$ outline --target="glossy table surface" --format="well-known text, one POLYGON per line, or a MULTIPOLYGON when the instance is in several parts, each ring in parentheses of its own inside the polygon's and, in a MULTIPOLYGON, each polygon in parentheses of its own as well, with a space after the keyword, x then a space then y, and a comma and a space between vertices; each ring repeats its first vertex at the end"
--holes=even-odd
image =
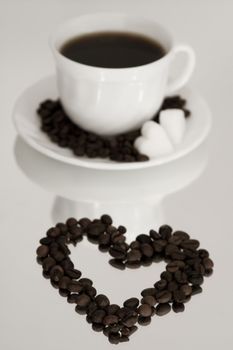
MULTIPOLYGON (((232 0, 189 1, 147 0, 140 2, 127 0, 111 1, 52 1, 0 0, 0 26, 1 58, 0 73, 1 109, 0 128, 1 179, 0 188, 1 197, 0 212, 1 223, 0 246, 0 269, 1 279, 0 302, 0 348, 6 350, 60 350, 77 348, 92 349, 96 348, 109 349, 113 347, 102 334, 94 333, 84 317, 76 314, 72 305, 67 304, 41 275, 41 267, 36 263, 35 252, 39 240, 53 223, 72 215, 82 216, 87 215, 94 216, 108 211, 114 218, 116 224, 123 224, 129 227, 128 239, 166 222, 176 229, 182 229, 201 242, 202 247, 208 249, 215 263, 214 275, 204 281, 203 293, 195 297, 187 304, 185 312, 181 314, 172 313, 162 318, 154 317, 150 326, 143 328, 133 335, 129 343, 118 345, 124 349, 140 349, 144 346, 166 349, 219 349, 230 350, 233 346, 232 322, 233 302, 233 287, 231 263, 233 248, 232 200, 233 192, 232 132, 233 128, 232 107, 233 76, 232 67, 233 52, 232 45, 232 0), (173 31, 177 41, 191 43, 197 54, 197 66, 191 84, 206 98, 212 111, 214 123, 208 142, 195 152, 179 161, 158 168, 118 174, 85 170, 51 160, 31 149, 18 138, 11 120, 11 112, 17 96, 28 86, 42 77, 54 72, 53 60, 47 45, 47 36, 57 23, 80 14, 96 11, 114 11, 141 14, 155 18, 173 31)), ((121 303, 130 296, 139 296, 142 289, 151 286, 159 277, 160 272, 164 269, 164 263, 137 270, 116 271, 108 263, 108 254, 99 253, 96 247, 85 241, 72 250, 73 260, 84 275, 92 278, 99 293, 106 293, 113 303, 121 303)))

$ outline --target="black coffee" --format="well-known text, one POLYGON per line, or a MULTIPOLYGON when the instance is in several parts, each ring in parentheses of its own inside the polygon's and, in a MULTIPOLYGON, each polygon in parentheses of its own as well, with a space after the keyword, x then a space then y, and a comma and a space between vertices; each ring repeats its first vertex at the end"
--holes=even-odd
POLYGON ((161 44, 154 40, 142 35, 128 33, 114 32, 99 32, 76 37, 65 43, 61 48, 60 52, 66 57, 72 60, 86 65, 99 67, 112 68, 123 68, 139 66, 147 64, 162 58, 166 53, 161 44))

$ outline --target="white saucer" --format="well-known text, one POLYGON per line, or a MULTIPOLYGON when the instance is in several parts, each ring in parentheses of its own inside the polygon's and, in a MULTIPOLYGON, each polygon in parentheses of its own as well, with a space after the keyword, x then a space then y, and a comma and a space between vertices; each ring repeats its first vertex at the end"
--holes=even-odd
POLYGON ((37 82, 32 86, 25 90, 18 99, 13 110, 13 117, 14 123, 19 134, 28 144, 40 152, 52 158, 74 165, 88 168, 110 170, 126 170, 146 168, 159 165, 170 162, 183 156, 189 153, 199 146, 206 138, 210 130, 211 124, 211 114, 207 104, 203 98, 190 88, 183 89, 178 93, 187 100, 187 108, 191 110, 191 115, 187 120, 187 127, 185 136, 182 142, 173 153, 158 158, 143 162, 127 163, 119 163, 104 159, 92 159, 85 157, 79 157, 74 155, 71 150, 63 148, 51 142, 45 133, 40 130, 40 121, 36 111, 40 102, 49 98, 54 99, 58 98, 58 94, 56 86, 56 80, 54 76, 49 76, 37 82))

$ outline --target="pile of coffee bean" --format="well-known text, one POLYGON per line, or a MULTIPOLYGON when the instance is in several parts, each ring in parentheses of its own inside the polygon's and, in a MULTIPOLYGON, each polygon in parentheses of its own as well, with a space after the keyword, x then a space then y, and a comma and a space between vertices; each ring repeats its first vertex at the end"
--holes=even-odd
POLYGON ((87 218, 80 219, 70 218, 64 223, 59 223, 47 231, 47 235, 40 240, 40 245, 37 250, 37 261, 42 265, 44 277, 50 279, 52 286, 58 290, 61 296, 66 297, 68 302, 74 304, 76 312, 80 314, 86 314, 86 321, 92 325, 92 329, 98 332, 103 332, 108 338, 111 343, 115 344, 128 341, 130 336, 137 330, 137 325, 150 325, 152 315, 164 316, 172 310, 177 313, 184 311, 186 302, 194 295, 202 292, 203 277, 212 275, 213 269, 213 262, 210 258, 207 250, 199 248, 199 241, 192 239, 186 232, 180 231, 173 232, 172 228, 167 225, 161 226, 158 231, 150 230, 149 235, 141 234, 133 242, 127 244, 125 234, 127 229, 123 226, 114 226, 111 217, 104 214, 100 219, 91 220, 87 218), (82 240, 85 234, 90 242, 97 243, 101 251, 108 251, 112 258, 109 262, 113 266, 122 270, 126 268, 137 268, 143 265, 147 266, 154 262, 163 260, 167 263, 165 271, 161 273, 159 281, 155 282, 154 286, 144 289, 141 293, 141 300, 135 297, 126 300, 122 306, 111 304, 109 298, 102 294, 98 294, 90 278, 81 278, 82 273, 74 267, 70 257, 69 243, 75 245, 82 240))
MULTIPOLYGON (((51 141, 59 145, 59 146, 71 149, 76 156, 86 156, 90 158, 108 158, 114 161, 121 162, 136 162, 147 161, 148 157, 139 153, 134 146, 134 142, 137 137, 140 136, 140 129, 115 136, 107 137, 102 137, 93 133, 85 131, 80 127, 73 123, 65 113, 59 100, 54 101, 50 100, 47 100, 41 103, 37 111, 41 121, 41 130, 47 134, 51 141)), ((177 95, 172 97, 169 97, 164 100, 160 110, 164 110, 170 108, 176 108, 183 109, 187 118, 190 114, 190 111, 185 108, 186 100, 177 95)), ((159 123, 159 111, 153 119, 159 123)))

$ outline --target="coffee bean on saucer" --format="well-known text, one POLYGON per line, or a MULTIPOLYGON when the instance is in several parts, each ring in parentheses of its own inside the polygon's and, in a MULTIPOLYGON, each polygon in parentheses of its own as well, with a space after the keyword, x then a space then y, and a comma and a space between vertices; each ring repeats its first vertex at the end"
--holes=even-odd
POLYGON ((155 309, 156 314, 159 316, 163 316, 170 312, 171 308, 170 304, 166 303, 164 304, 158 304, 155 309))

